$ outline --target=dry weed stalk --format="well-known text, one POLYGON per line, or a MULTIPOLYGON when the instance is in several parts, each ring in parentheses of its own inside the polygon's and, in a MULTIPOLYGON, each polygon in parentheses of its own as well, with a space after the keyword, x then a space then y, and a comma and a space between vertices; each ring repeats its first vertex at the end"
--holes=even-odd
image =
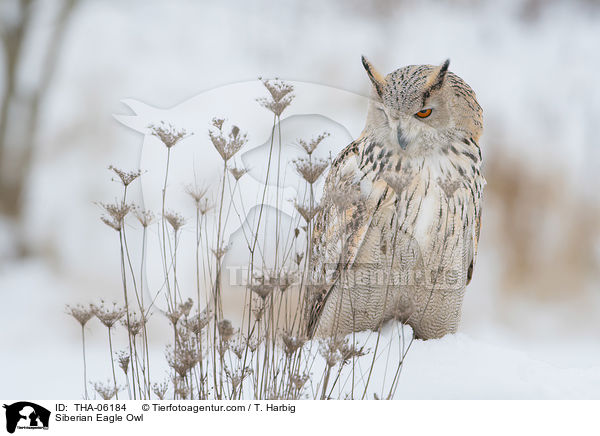
MULTIPOLYGON (((235 165, 233 161, 248 142, 248 137, 238 126, 226 123, 225 118, 212 118, 206 139, 206 147, 214 147, 222 161, 222 174, 214 189, 204 185, 190 184, 184 189, 193 202, 194 216, 187 221, 181 213, 166 210, 171 153, 177 153, 176 145, 190 135, 184 130, 163 122, 149 126, 150 131, 165 147, 165 169, 161 193, 161 211, 153 212, 131 204, 127 199, 128 187, 146 174, 139 170, 128 171, 109 167, 122 186, 122 197, 113 203, 99 203, 105 213, 101 220, 117 232, 119 243, 124 306, 67 307, 67 312, 81 324, 84 364, 84 385, 87 385, 84 327, 94 313, 108 331, 112 374, 111 387, 98 383, 93 385, 97 394, 104 399, 116 398, 120 389, 114 367, 112 330, 121 322, 127 333, 129 348, 116 354, 131 399, 167 398, 167 394, 180 399, 265 399, 334 398, 334 387, 341 392, 349 382, 351 389, 348 398, 354 398, 354 383, 365 379, 354 375, 356 361, 370 352, 353 340, 333 337, 318 344, 307 339, 304 317, 310 292, 316 286, 308 279, 313 257, 311 241, 315 218, 323 206, 315 199, 314 186, 324 175, 331 161, 316 157, 316 151, 330 133, 324 132, 308 140, 298 138, 297 143, 306 154, 291 163, 307 188, 304 195, 292 199, 297 213, 288 229, 284 227, 279 205, 283 202, 282 178, 288 163, 282 161, 281 114, 294 102, 293 86, 278 79, 262 81, 268 96, 258 99, 259 104, 273 113, 273 120, 267 162, 267 172, 256 221, 245 236, 248 249, 244 312, 240 327, 224 317, 222 303, 222 266, 229 248, 224 231, 235 210, 241 223, 247 207, 239 189, 248 170, 235 165), (166 346, 165 356, 170 375, 167 381, 161 383, 151 382, 149 343, 147 323, 159 295, 166 303, 166 309, 162 310, 172 329, 172 342, 166 346), (163 280, 161 287, 150 292, 154 297, 149 301, 144 299, 148 230, 156 220, 163 280), (195 298, 187 298, 188 289, 180 289, 180 272, 177 267, 180 255, 195 259, 195 298), (131 255, 127 239, 133 223, 142 232, 140 258, 131 255), (265 217, 265 199, 273 193, 276 200, 274 223, 265 217), (193 256, 179 247, 181 239, 192 234, 195 242, 193 256), (319 358, 324 362, 322 374, 312 374, 312 367, 319 358), (274 246, 274 258, 268 261, 264 250, 270 241, 274 246), (343 369, 351 367, 351 381, 342 375, 343 369), (184 226, 194 228, 186 234, 184 226)), ((334 191, 327 200, 340 213, 359 199, 356 192, 334 191)), ((393 394, 402 365, 400 361, 394 375, 388 397, 393 394)), ((372 367, 364 387, 365 393, 371 376, 372 367)))

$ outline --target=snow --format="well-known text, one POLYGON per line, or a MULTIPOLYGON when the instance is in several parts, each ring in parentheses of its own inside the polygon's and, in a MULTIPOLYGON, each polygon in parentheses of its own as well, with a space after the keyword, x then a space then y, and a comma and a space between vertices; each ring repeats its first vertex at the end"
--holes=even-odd
MULTIPOLYGON (((394 399, 600 399, 600 348, 595 338, 554 335, 554 339, 545 343, 538 338, 522 338, 520 332, 503 329, 499 326, 489 326, 483 338, 464 332, 429 341, 415 340, 407 353, 394 399)), ((4 398, 71 399, 83 398, 82 369, 79 324, 64 312, 64 301, 81 301, 77 294, 82 291, 41 262, 33 261, 21 264, 4 265, 0 279, 4 300, 0 310, 0 318, 11 320, 9 329, 3 329, 0 337, 3 349, 2 370, 10 376, 4 379, 0 395, 4 398)), ((389 324, 383 328, 379 339, 378 356, 366 398, 373 399, 373 393, 385 399, 396 368, 400 350, 405 350, 411 338, 410 327, 404 326, 404 342, 398 324, 389 324)), ((88 372, 91 380, 106 380, 109 376, 106 330, 93 318, 86 327, 88 372)), ((162 344, 169 340, 168 322, 159 316, 151 320, 151 337, 155 338, 152 354, 157 380, 166 374, 162 344)), ((317 351, 319 343, 307 343, 304 347, 317 357, 310 370, 316 387, 324 369, 324 363, 317 351)), ((352 364, 345 366, 338 385, 331 397, 344 397, 348 392, 352 364)), ((355 336, 356 343, 374 352, 378 334, 363 332, 355 336)), ((373 357, 371 353, 355 361, 356 374, 366 375, 373 357)), ((117 350, 126 347, 126 337, 117 332, 115 340, 117 350)))
MULTIPOLYGON (((64 304, 120 300, 118 245, 114 233, 99 222, 100 211, 93 201, 109 201, 119 195, 119 185, 110 182, 109 164, 134 169, 141 163, 142 130, 151 122, 175 110, 199 133, 186 144, 192 156, 210 116, 224 115, 252 132, 249 149, 256 150, 267 142, 268 115, 244 119, 244 113, 264 94, 256 77, 277 77, 322 87, 353 100, 328 118, 346 117, 340 128, 354 138, 362 127, 368 83, 359 59, 363 53, 383 72, 412 63, 439 63, 450 56, 452 69, 473 87, 484 110, 485 129, 482 145, 485 160, 501 149, 505 155, 520 157, 532 174, 546 175, 558 167, 568 188, 597 202, 600 150, 595 127, 600 116, 600 88, 595 77, 600 66, 598 19, 599 9, 584 2, 557 1, 542 9, 538 18, 524 18, 522 2, 401 2, 399 7, 382 12, 361 2, 238 2, 225 7, 217 3, 148 1, 140 8, 133 2, 91 1, 81 2, 73 18, 54 83, 44 107, 34 168, 29 181, 24 222, 30 242, 43 257, 19 262, 10 257, 15 245, 13 225, 0 217, 0 316, 2 320, 0 368, 6 376, 0 386, 0 398, 82 398, 80 331, 77 322, 64 313, 64 304), (229 86, 247 89, 237 107, 221 97, 229 86), (196 106, 185 105, 204 99, 210 110, 200 116, 196 106), (115 121, 111 114, 132 117, 128 128, 115 121)), ((486 203, 475 278, 467 290, 460 333, 438 340, 412 343, 401 376, 396 398, 598 398, 600 394, 600 301, 597 269, 585 292, 570 292, 553 301, 509 295, 499 288, 502 279, 500 243, 504 235, 492 233, 498 205, 486 203)), ((106 332, 95 319, 87 326, 88 372, 91 380, 107 380, 106 332)), ((153 325, 156 360, 164 360, 162 344, 169 339, 168 322, 157 318, 153 325)), ((391 350, 398 348, 394 327, 382 333, 391 350)), ((31 81, 36 68, 23 68, 25 82, 31 81)), ((145 155, 143 170, 153 169, 152 156, 145 155)), ((41 22, 38 39, 47 34, 49 23, 41 22)), ((187 176, 173 182, 174 187, 193 181, 187 176)), ((547 242, 557 241, 550 221, 547 242)), ((374 349, 374 336, 362 337, 374 349)), ((124 347, 125 337, 117 335, 116 341, 124 347)))

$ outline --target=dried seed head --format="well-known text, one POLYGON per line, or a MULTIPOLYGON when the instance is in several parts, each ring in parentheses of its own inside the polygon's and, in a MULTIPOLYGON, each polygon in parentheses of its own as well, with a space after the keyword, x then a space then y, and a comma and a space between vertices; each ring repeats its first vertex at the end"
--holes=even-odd
POLYGON ((205 186, 193 185, 186 185, 185 192, 193 199, 197 209, 200 209, 200 205, 206 194, 209 188, 205 186))
POLYGON ((235 333, 235 331, 230 321, 225 319, 218 323, 218 329, 222 342, 227 342, 232 338, 235 333))
POLYGON ((121 170, 111 165, 111 166, 107 167, 114 172, 119 178, 123 185, 126 187, 130 184, 141 175, 141 170, 127 171, 121 170))
POLYGON ((224 354, 225 356, 226 351, 230 349, 230 342, 228 341, 220 341, 217 345, 217 351, 222 361, 224 358, 224 354))
POLYGON ((294 96, 292 92, 294 88, 293 86, 278 79, 272 80, 261 80, 270 95, 270 98, 261 98, 257 99, 258 103, 272 112, 278 117, 280 117, 283 111, 290 105, 293 100, 294 96))
POLYGON ((314 138, 307 142, 302 139, 298 139, 299 144, 306 152, 310 156, 324 139, 331 135, 327 132, 323 132, 323 133, 314 138))
POLYGON ((364 356, 369 352, 364 350, 364 346, 358 348, 358 345, 355 343, 350 346, 348 339, 345 339, 342 343, 338 345, 338 349, 340 353, 343 364, 347 363, 354 358, 364 356))
POLYGON ((164 382, 158 383, 156 382, 152 384, 152 390, 155 395, 161 400, 164 400, 166 393, 168 390, 168 386, 169 386, 167 381, 162 381, 164 382))
POLYGON ((308 206, 301 205, 296 202, 295 202, 294 206, 307 223, 309 223, 321 209, 321 205, 316 205, 312 207, 308 206))
POLYGON ((92 309, 97 318, 109 329, 113 327, 115 323, 123 317, 125 313, 125 309, 117 307, 117 303, 113 303, 113 307, 109 308, 105 307, 103 300, 100 305, 92 305, 92 309))
POLYGON ((130 335, 135 338, 139 333, 143 327, 146 322, 146 320, 143 316, 138 319, 135 313, 131 313, 129 316, 129 320, 126 318, 121 319, 121 324, 126 327, 130 335))
POLYGON ((190 297, 184 302, 179 304, 179 309, 183 315, 183 316, 187 318, 188 317, 192 307, 193 307, 193 301, 190 297))
MULTIPOLYGON (((225 162, 229 161, 247 142, 247 134, 241 134, 239 127, 235 126, 232 126, 230 133, 226 136, 222 129, 222 125, 215 131, 209 130, 209 136, 215 148, 225 162)), ((213 126, 215 126, 213 121, 213 126)))
POLYGON ((303 177, 305 181, 312 185, 319 179, 329 164, 327 160, 315 158, 313 159, 308 159, 302 158, 293 161, 297 172, 303 177))
POLYGON ((301 263, 304 255, 304 253, 296 253, 295 261, 298 266, 300 266, 301 263))
POLYGON ((214 205, 208 201, 209 200, 205 198, 199 205, 198 208, 200 212, 203 216, 207 214, 209 211, 213 209, 214 205))
POLYGON ((120 222, 116 222, 106 217, 103 216, 100 218, 103 223, 117 231, 120 231, 122 228, 122 226, 120 222))
POLYGON ((204 309, 202 312, 198 313, 190 319, 186 319, 184 326, 191 332, 195 335, 198 336, 207 325, 208 325, 211 312, 204 309))
POLYGON ((223 122, 224 124, 225 119, 217 118, 213 118, 211 123, 212 123, 213 126, 219 130, 222 130, 223 122))
POLYGON ((231 349, 234 354, 237 358, 241 360, 245 352, 246 348, 246 342, 239 339, 236 343, 232 345, 231 349))
POLYGON ((298 375, 300 374, 290 374, 290 381, 294 387, 298 390, 302 389, 309 378, 309 374, 298 375))
POLYGON ((325 340, 320 342, 319 352, 323 357, 328 367, 332 367, 336 365, 342 358, 339 348, 341 341, 334 338, 329 338, 325 340))
POLYGON ((167 362, 171 368, 173 368, 180 377, 184 378, 201 359, 200 350, 196 338, 188 333, 180 330, 177 335, 177 347, 167 346, 166 352, 167 362))
POLYGON ((232 374, 227 367, 225 371, 227 377, 230 381, 234 392, 236 392, 243 381, 248 375, 252 373, 252 369, 249 367, 245 367, 240 374, 232 374))
POLYGON ((137 206, 133 206, 133 211, 136 218, 145 229, 154 222, 155 216, 153 212, 148 210, 145 210, 137 206))
POLYGON ((229 248, 228 246, 222 246, 216 249, 211 249, 217 260, 218 261, 220 262, 223 257, 227 252, 229 248))
POLYGON ((328 192, 327 197, 327 201, 332 203, 336 207, 340 213, 344 213, 348 208, 357 203, 360 199, 360 191, 356 189, 348 188, 341 188, 337 187, 328 192))
POLYGON ((187 133, 185 129, 178 130, 171 124, 165 124, 162 120, 159 125, 150 125, 149 127, 152 135, 158 137, 163 143, 169 149, 175 145, 181 140, 189 135, 187 133))
POLYGON ((277 78, 273 79, 264 79, 259 78, 263 84, 270 94, 273 101, 278 102, 287 97, 291 94, 294 88, 293 85, 287 83, 277 78))
POLYGON ((259 284, 253 284, 249 285, 249 287, 250 291, 254 293, 264 300, 265 299, 271 294, 274 288, 274 286, 269 284, 261 283, 257 283, 259 284))
POLYGON ((278 275, 277 281, 278 287, 281 292, 285 292, 296 280, 296 275, 291 272, 287 271, 282 273, 278 275))
POLYGON ((265 300, 261 298, 261 299, 256 301, 252 308, 252 312, 257 322, 260 322, 264 315, 266 305, 265 300))
POLYGON ((299 349, 303 347, 307 340, 305 337, 299 337, 291 335, 290 333, 285 332, 281 334, 281 338, 285 346, 285 353, 289 356, 295 353, 299 349))
POLYGON ((177 397, 184 400, 188 399, 189 394, 190 392, 185 380, 182 376, 175 383, 175 393, 177 397))
POLYGON ((132 207, 131 205, 123 202, 114 201, 116 202, 114 204, 106 203, 98 203, 105 211, 108 215, 108 217, 102 216, 101 220, 107 225, 118 231, 120 231, 122 228, 125 216, 129 213, 132 207))
POLYGON ((66 305, 66 313, 72 316, 79 322, 83 328, 87 322, 94 316, 94 312, 91 306, 87 308, 79 304, 74 307, 70 306, 71 305, 66 305))
POLYGON ((264 301, 273 291, 277 283, 276 279, 272 278, 265 277, 265 275, 260 276, 254 276, 255 282, 248 285, 248 289, 252 292, 259 296, 264 301))
POLYGON ((105 384, 100 382, 96 382, 92 383, 94 389, 103 400, 110 400, 122 389, 119 385, 115 386, 109 381, 105 384))
POLYGON ((171 226, 173 229, 175 233, 177 233, 181 227, 185 225, 186 221, 180 214, 172 211, 167 211, 169 212, 165 212, 164 217, 171 226))
POLYGON ((235 168, 229 168, 229 171, 236 181, 240 181, 238 180, 245 175, 248 171, 247 169, 243 168, 244 169, 240 169, 233 167, 235 168))
POLYGON ((246 338, 246 344, 252 353, 254 353, 255 352, 262 341, 262 337, 259 338, 253 337, 249 338, 246 338))
POLYGON ((178 322, 182 315, 182 312, 178 309, 174 309, 176 310, 170 310, 165 313, 165 315, 169 320, 173 326, 176 326, 178 322))
POLYGON ((117 358, 119 366, 123 371, 126 376, 128 373, 129 366, 130 360, 130 356, 128 352, 124 351, 120 351, 118 352, 117 353, 117 358))

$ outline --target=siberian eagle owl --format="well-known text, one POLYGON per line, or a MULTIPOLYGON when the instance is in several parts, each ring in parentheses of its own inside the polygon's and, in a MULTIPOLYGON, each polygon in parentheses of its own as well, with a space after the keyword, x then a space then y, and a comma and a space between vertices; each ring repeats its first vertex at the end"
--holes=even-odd
POLYGON ((414 65, 401 68, 384 77, 363 57, 362 61, 373 87, 365 127, 360 137, 345 148, 333 162, 326 181, 320 211, 316 217, 311 246, 311 284, 306 312, 308 335, 323 337, 379 328, 386 321, 394 318, 410 325, 416 338, 438 338, 457 331, 465 288, 472 278, 479 236, 482 193, 485 181, 481 173, 482 156, 478 142, 482 132, 482 110, 472 89, 459 77, 448 70, 449 59, 440 66, 414 65))

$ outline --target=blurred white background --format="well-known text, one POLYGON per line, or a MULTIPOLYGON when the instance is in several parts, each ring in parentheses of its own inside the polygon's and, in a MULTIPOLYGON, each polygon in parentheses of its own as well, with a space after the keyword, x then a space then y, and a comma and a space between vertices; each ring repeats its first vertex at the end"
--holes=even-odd
MULTIPOLYGON (((384 73, 408 64, 439 63, 450 57, 452 70, 472 85, 484 110, 485 131, 481 142, 487 181, 479 257, 472 284, 467 288, 461 333, 466 339, 451 366, 464 368, 427 385, 428 374, 404 373, 411 396, 434 397, 442 391, 449 397, 512 397, 511 392, 484 385, 439 387, 457 374, 469 378, 467 368, 488 352, 497 358, 489 371, 511 371, 503 380, 535 373, 584 377, 578 386, 588 385, 588 390, 517 389, 515 397, 587 397, 598 391, 600 363, 600 138, 595 134, 600 112, 600 87, 596 76, 600 65, 600 3, 591 0, 507 1, 446 0, 418 3, 386 0, 252 2, 56 0, 52 1, 2 0, 0 4, 1 63, 0 178, 0 344, 2 348, 0 398, 82 398, 78 324, 64 313, 64 305, 116 299, 121 296, 118 245, 109 229, 99 221, 100 209, 92 202, 113 200, 119 191, 106 167, 138 168, 142 136, 115 121, 112 114, 131 114, 120 101, 128 97, 158 108, 171 108, 207 90, 261 76, 311 82, 367 96, 370 86, 359 59, 363 53, 384 73)), ((107 379, 105 332, 94 319, 88 325, 89 379, 107 379)), ((428 343, 414 353, 442 361, 452 349, 447 343, 437 351, 428 343)), ((359 118, 365 108, 353 108, 359 118)), ((258 146, 264 138, 249 138, 258 146)), ((160 322, 154 328, 160 337, 160 322)))

